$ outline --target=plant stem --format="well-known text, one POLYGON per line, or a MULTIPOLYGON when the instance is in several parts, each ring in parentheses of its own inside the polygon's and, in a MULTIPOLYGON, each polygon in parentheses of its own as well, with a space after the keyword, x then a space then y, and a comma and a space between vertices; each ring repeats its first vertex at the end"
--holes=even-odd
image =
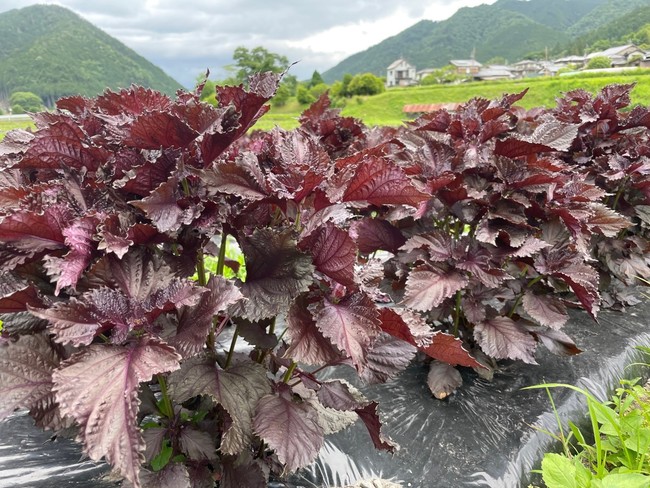
POLYGON ((173 418, 173 408, 168 393, 165 377, 161 374, 156 374, 157 380, 160 387, 162 398, 162 406, 161 413, 169 418, 173 418))
POLYGON ((627 175, 623 180, 619 186, 619 188, 615 196, 614 203, 613 201, 612 207, 613 211, 614 209, 615 211, 620 198, 621 197, 628 179, 627 175))
POLYGON ((217 263, 216 274, 220 276, 223 276, 225 260, 226 252, 227 239, 228 235, 226 232, 223 232, 221 238, 218 259, 217 263))
POLYGON ((190 190, 188 182, 186 178, 182 178, 181 180, 181 184, 183 188, 183 191, 186 197, 190 195, 190 190))
POLYGON ((290 380, 298 364, 294 361, 292 361, 291 365, 290 365, 285 374, 283 378, 283 383, 288 383, 290 380))
POLYGON ((457 337, 459 336, 459 326, 461 311, 461 304, 462 294, 460 289, 456 293, 455 307, 454 324, 454 336, 457 337))
POLYGON ((230 349, 229 349, 225 364, 224 369, 226 369, 230 366, 234 352, 235 347, 238 337, 239 333, 238 332, 238 326, 236 326, 233 335, 231 342, 230 349))
POLYGON ((521 292, 517 297, 515 302, 508 315, 509 318, 512 318, 522 299, 523 299, 524 293, 525 292, 521 292))
POLYGON ((200 249, 197 254, 196 268, 197 272, 198 280, 198 284, 201 286, 207 286, 207 277, 205 267, 205 261, 204 254, 202 249, 200 249))
MULTIPOLYGON (((202 249, 200 249, 197 254, 196 262, 196 266, 198 281, 199 286, 207 286, 207 276, 205 268, 205 259, 204 254, 202 249)), ((206 347, 211 351, 213 350, 215 345, 214 328, 214 323, 210 328, 208 335, 206 339, 206 347)))

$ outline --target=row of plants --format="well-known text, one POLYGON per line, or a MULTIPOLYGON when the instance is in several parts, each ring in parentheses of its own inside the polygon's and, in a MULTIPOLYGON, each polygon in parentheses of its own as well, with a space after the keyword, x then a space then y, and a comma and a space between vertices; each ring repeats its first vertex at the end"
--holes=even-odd
POLYGON ((264 487, 270 477, 281 477, 313 462, 326 436, 360 419, 377 449, 395 451, 396 445, 382 434, 379 406, 345 381, 319 379, 319 371, 332 366, 353 368, 369 384, 393 379, 415 359, 429 370, 427 382, 434 396, 444 399, 462 384, 458 367, 470 367, 489 378, 498 360, 518 360, 533 364, 539 343, 558 354, 576 354, 580 350, 562 330, 570 308, 582 308, 595 319, 601 306, 620 307, 636 302, 628 288, 638 276, 649 280, 647 227, 650 222, 649 110, 628 107, 632 85, 609 86, 595 96, 579 90, 565 94, 552 109, 516 107, 525 92, 494 100, 472 99, 454 114, 441 109, 400 128, 369 127, 330 108, 326 94, 302 114, 298 129, 249 132, 277 88, 280 76, 268 73, 252 76, 248 87, 216 87, 218 107, 200 102, 201 85, 192 93, 180 92, 175 100, 139 86, 89 99, 74 96, 59 101, 55 112, 35 114, 36 132, 11 131, 0 145, 0 264, 0 318, 3 322, 0 351, 0 419, 26 407, 40 427, 57 431, 76 424, 79 440, 92 460, 104 458, 133 486, 264 487), (243 264, 226 251, 236 244, 243 254, 243 264), (226 350, 216 346, 227 330, 231 339, 226 350))
MULTIPOLYGON (((644 488, 650 487, 650 390, 637 379, 623 380, 609 401, 600 401, 588 390, 565 384, 545 384, 532 387, 546 389, 557 419, 557 433, 544 431, 556 440, 561 448, 559 453, 546 453, 541 463, 541 469, 536 472, 542 475, 544 486, 551 488, 584 488, 611 487, 644 488), (588 428, 582 428, 570 420, 566 428, 555 408, 551 389, 568 388, 583 396, 586 400, 588 416, 588 428)), ((640 347, 646 354, 650 354, 650 348, 640 347)))

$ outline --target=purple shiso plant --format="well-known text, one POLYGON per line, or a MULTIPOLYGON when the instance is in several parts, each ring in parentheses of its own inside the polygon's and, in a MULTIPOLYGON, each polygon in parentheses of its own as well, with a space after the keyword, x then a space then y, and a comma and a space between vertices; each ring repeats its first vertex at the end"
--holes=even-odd
POLYGON ((369 127, 330 108, 326 94, 302 114, 297 130, 250 131, 278 87, 278 74, 254 75, 247 87, 217 87, 217 107, 199 101, 199 92, 179 92, 175 99, 138 86, 94 98, 70 97, 59 100, 55 112, 33 114, 36 131, 12 130, 0 145, 0 319, 0 419, 24 407, 39 427, 57 432, 72 428, 90 459, 104 459, 133 487, 265 487, 270 477, 281 477, 313 462, 326 436, 361 420, 376 448, 392 451, 398 447, 382 433, 379 407, 348 382, 318 375, 328 367, 349 368, 366 384, 394 380, 412 361, 429 369, 428 384, 434 397, 445 398, 461 385, 460 366, 489 378, 500 360, 518 360, 533 364, 539 343, 560 356, 581 352, 563 329, 570 308, 582 308, 596 320, 600 307, 621 308, 636 302, 631 285, 650 277, 647 231, 650 223, 650 114, 646 107, 629 108, 632 85, 610 85, 594 96, 580 89, 563 95, 554 108, 525 110, 515 105, 526 92, 491 100, 472 99, 454 112, 439 109, 399 128, 369 127), (246 273, 223 273, 240 265, 226 256, 228 242, 236 242, 243 255, 246 273))

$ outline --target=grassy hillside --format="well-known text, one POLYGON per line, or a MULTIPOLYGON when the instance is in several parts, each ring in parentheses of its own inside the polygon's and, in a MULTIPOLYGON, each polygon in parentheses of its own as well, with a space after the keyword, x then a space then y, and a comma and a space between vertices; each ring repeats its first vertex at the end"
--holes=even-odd
MULTIPOLYGON (((465 102, 474 97, 493 99, 501 96, 505 93, 518 93, 528 88, 528 92, 519 104, 527 108, 542 106, 550 107, 556 105, 556 99, 564 93, 579 88, 595 93, 606 85, 616 83, 636 83, 632 96, 632 103, 637 104, 650 105, 650 69, 640 69, 618 74, 592 73, 578 76, 528 79, 513 81, 485 82, 476 82, 457 85, 439 85, 391 89, 380 95, 350 99, 342 111, 343 115, 359 118, 369 125, 401 125, 406 117, 402 110, 406 104, 429 104, 449 102, 465 102)), ((275 107, 256 124, 255 128, 268 130, 276 125, 288 129, 298 126, 297 118, 305 108, 293 102, 284 107, 275 107)))
POLYGON ((58 97, 76 94, 92 96, 103 92, 107 87, 114 88, 126 87, 133 83, 153 88, 171 94, 182 86, 155 66, 126 46, 67 9, 53 5, 35 5, 29 7, 0 14, 0 98, 6 99, 13 91, 30 91, 40 95, 50 107, 58 97))

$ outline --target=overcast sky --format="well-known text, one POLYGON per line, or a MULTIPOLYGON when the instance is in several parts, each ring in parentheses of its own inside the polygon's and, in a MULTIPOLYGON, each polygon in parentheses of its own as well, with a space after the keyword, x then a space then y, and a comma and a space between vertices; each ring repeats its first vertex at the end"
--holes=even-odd
POLYGON ((363 50, 407 28, 422 19, 445 20, 461 7, 493 3, 497 0, 204 0, 0 0, 0 12, 37 3, 57 4, 69 8, 122 42, 164 70, 179 82, 189 88, 197 77, 209 67, 215 79, 228 76, 222 67, 232 63, 233 50, 240 45, 250 48, 261 46, 299 63, 290 70, 300 79, 309 78, 314 70, 323 72, 350 55, 363 50))

